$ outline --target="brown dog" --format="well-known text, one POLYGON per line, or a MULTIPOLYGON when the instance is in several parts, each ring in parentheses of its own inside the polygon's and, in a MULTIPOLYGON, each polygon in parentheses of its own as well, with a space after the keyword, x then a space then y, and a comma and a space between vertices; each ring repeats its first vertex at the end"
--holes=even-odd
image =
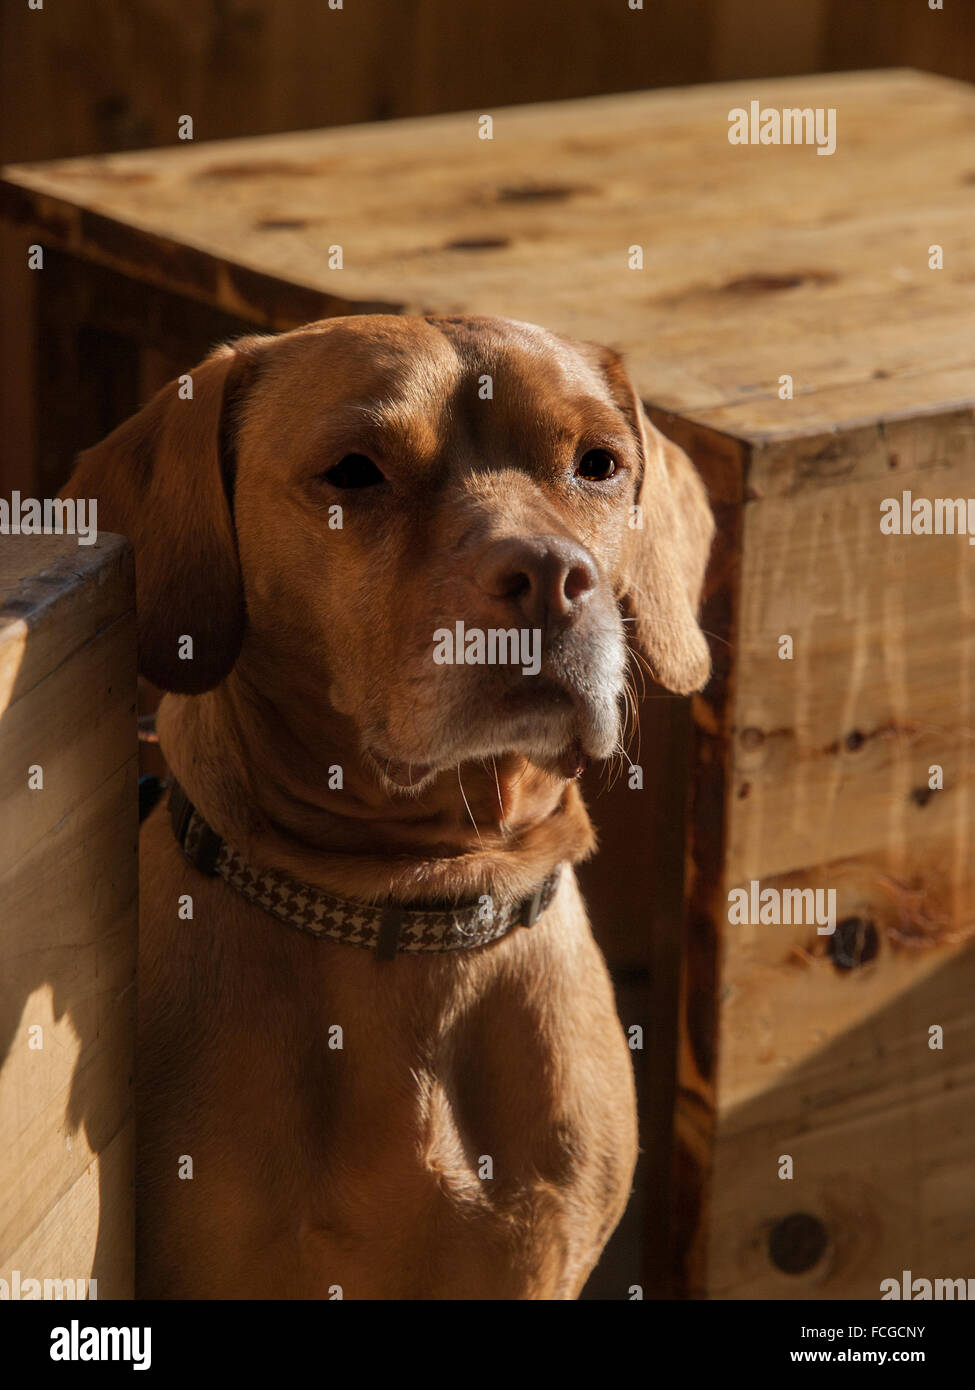
POLYGON ((507 320, 368 316, 325 321, 278 337, 251 337, 217 350, 192 375, 192 393, 175 381, 80 461, 64 495, 97 496, 102 527, 128 535, 136 546, 141 670, 167 692, 157 721, 165 757, 214 846, 233 846, 245 868, 231 881, 178 844, 163 806, 143 827, 139 980, 139 1294, 164 1297, 575 1298, 627 1202, 637 1149, 632 1069, 605 965, 593 941, 571 868, 595 843, 574 778, 586 761, 617 750, 626 643, 617 600, 628 597, 638 637, 660 684, 677 693, 701 688, 710 664, 695 615, 713 526, 702 486, 685 456, 648 423, 616 353, 507 320), (258 903, 236 889, 268 872, 303 903, 321 889, 350 902, 384 905, 375 950, 291 928, 275 918, 276 888, 258 903), (403 912, 481 903, 522 923, 472 949, 395 950, 403 912), (475 632, 523 636, 510 653, 467 645, 475 632), (546 882, 555 898, 534 924, 518 907, 546 882))

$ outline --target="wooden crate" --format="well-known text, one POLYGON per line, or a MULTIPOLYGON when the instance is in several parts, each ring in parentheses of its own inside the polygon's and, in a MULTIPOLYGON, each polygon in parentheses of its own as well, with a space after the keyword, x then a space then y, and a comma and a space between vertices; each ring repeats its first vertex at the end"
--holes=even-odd
POLYGON ((481 112, 8 169, 0 193, 9 241, 45 245, 46 270, 21 276, 22 321, 37 349, 17 351, 19 399, 31 399, 30 365, 42 359, 33 429, 38 487, 51 492, 63 481, 71 450, 102 435, 163 377, 190 368, 212 340, 239 327, 286 329, 316 317, 378 310, 500 313, 619 347, 655 420, 691 452, 708 483, 719 526, 703 620, 712 637, 714 679, 690 709, 652 697, 643 703, 644 795, 620 785, 593 801, 604 849, 585 876, 598 935, 616 969, 651 973, 644 1136, 648 1167, 645 1290, 710 1296, 878 1297, 880 1280, 904 1270, 963 1276, 975 1257, 975 1222, 964 1179, 975 1157, 970 857, 973 784, 968 549, 964 537, 882 537, 878 504, 908 488, 918 497, 974 495, 975 93, 959 83, 903 71, 731 84, 493 111, 494 139, 477 139, 481 112), (727 893, 754 879, 766 887, 835 887, 843 926, 831 956, 815 929, 732 927, 727 893), (729 110, 760 106, 835 108, 838 149, 728 144, 729 110), (930 764, 945 767, 944 789, 927 792, 930 764), (931 1025, 944 1027, 944 1050, 927 1048, 931 1025), (794 638, 793 660, 778 659, 780 636, 794 638), (795 1160, 793 1179, 778 1178, 778 1157, 795 1160), (931 245, 943 247, 944 269, 928 268, 931 245), (854 966, 858 936, 875 954, 854 966), (332 246, 342 246, 343 269, 329 268, 332 246), (677 832, 689 803, 687 846, 677 832))
POLYGON ((10 1296, 44 1296, 44 1281, 97 1280, 97 1297, 131 1297, 133 1288, 134 1052, 138 821, 136 768, 134 579, 131 549, 121 538, 102 535, 94 546, 79 546, 74 536, 5 536, 0 536, 0 1133, 0 1275, 10 1296), (26 1285, 27 1279, 41 1280, 39 1291, 26 1285))
POLYGON ((973 636, 967 621, 973 555, 965 536, 887 536, 880 532, 881 501, 908 488, 915 497, 975 497, 975 420, 968 406, 800 436, 714 442, 696 422, 668 422, 703 464, 728 519, 715 562, 735 598, 730 613, 718 587, 710 606, 729 645, 726 671, 695 704, 696 741, 677 1114, 675 1272, 679 1288, 713 1297, 878 1298, 881 1280, 909 1269, 925 1277, 963 1277, 975 1256, 975 1005, 975 862, 972 855, 973 636), (764 888, 834 889, 837 927, 831 935, 808 925, 738 925, 729 920, 729 892, 756 881, 764 888), (778 658, 781 637, 795 641, 792 661, 778 658), (777 1176, 783 1155, 795 1162, 792 1180, 777 1176), (943 768, 943 790, 928 786, 933 765, 943 768), (944 1029, 943 1049, 928 1046, 933 1026, 944 1029))

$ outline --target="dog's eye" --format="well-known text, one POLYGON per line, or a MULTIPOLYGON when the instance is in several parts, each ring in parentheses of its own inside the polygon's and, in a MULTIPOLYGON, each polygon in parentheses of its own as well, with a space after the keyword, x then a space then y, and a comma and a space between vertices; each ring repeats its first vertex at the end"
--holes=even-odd
POLYGON ((617 470, 617 462, 610 453, 602 449, 594 449, 587 452, 580 461, 577 468, 577 476, 590 481, 605 481, 612 477, 617 470))
POLYGON ((354 453, 345 456, 335 465, 324 473, 324 478, 335 487, 346 489, 356 489, 370 487, 385 481, 384 476, 374 462, 363 454, 354 453))

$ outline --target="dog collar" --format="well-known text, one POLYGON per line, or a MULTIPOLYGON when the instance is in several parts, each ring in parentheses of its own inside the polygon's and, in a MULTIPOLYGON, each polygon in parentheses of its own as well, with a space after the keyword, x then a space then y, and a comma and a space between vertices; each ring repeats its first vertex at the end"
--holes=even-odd
POLYGON ((287 924, 316 937, 325 937, 373 950, 379 959, 393 959, 398 952, 443 952, 486 945, 519 926, 532 927, 553 901, 560 880, 562 865, 558 864, 529 898, 503 908, 492 907, 488 898, 470 906, 441 910, 414 910, 391 904, 380 906, 342 898, 276 870, 256 870, 248 866, 240 853, 217 834, 199 814, 174 778, 170 784, 169 811, 175 837, 186 859, 205 875, 219 876, 251 902, 287 924))

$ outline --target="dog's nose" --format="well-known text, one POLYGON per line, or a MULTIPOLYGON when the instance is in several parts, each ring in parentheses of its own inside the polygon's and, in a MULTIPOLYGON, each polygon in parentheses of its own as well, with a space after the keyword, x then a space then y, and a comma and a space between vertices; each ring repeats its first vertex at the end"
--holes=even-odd
POLYGON ((595 562, 583 547, 567 539, 552 535, 526 538, 508 538, 491 542, 476 560, 473 573, 474 582, 482 592, 496 599, 507 600, 532 627, 545 631, 548 627, 570 622, 598 583, 595 562))

